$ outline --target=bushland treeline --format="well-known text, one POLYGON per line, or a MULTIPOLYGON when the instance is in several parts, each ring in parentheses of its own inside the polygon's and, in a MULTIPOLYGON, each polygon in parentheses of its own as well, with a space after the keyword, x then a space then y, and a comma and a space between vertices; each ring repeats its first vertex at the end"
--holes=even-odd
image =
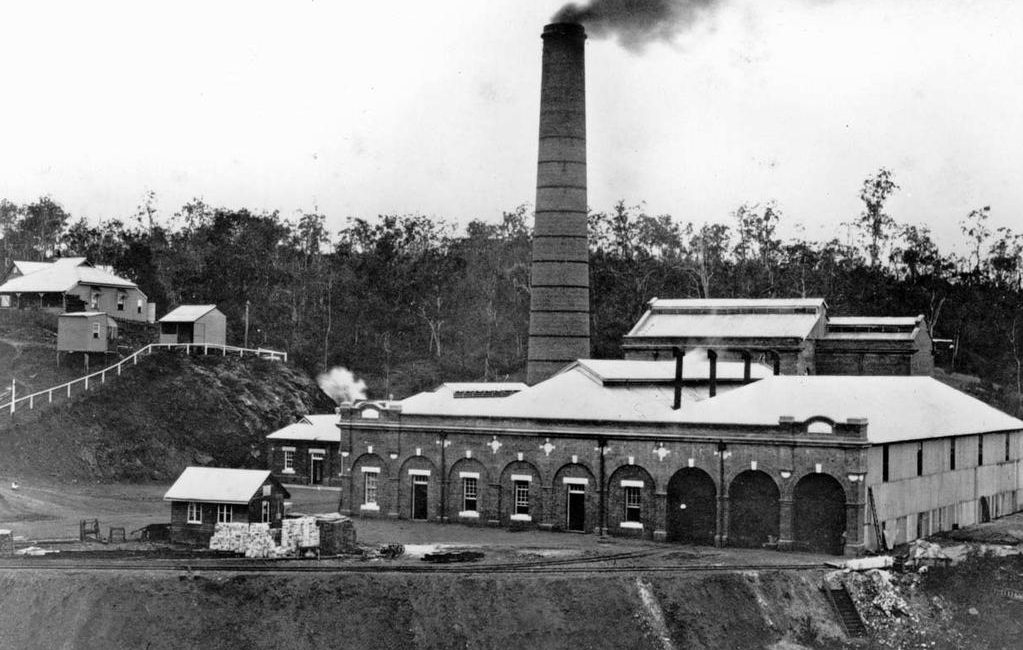
MULTIPOLYGON (((137 282, 162 313, 181 303, 216 303, 228 317, 229 341, 240 344, 246 339, 245 313, 248 308, 248 345, 283 349, 311 373, 344 364, 368 381, 371 397, 400 396, 446 381, 522 378, 528 338, 529 270, 532 216, 524 205, 504 213, 498 224, 474 220, 461 230, 445 220, 418 215, 384 215, 372 220, 351 218, 339 232, 328 232, 324 215, 307 211, 287 219, 276 213, 212 207, 195 199, 166 219, 157 213, 155 196, 150 192, 133 216, 93 224, 74 218, 48 196, 25 206, 0 200, 0 253, 4 262, 82 255, 137 282)), ((862 213, 851 215, 842 240, 783 239, 777 232, 786 217, 774 202, 742 204, 724 221, 698 224, 662 215, 653 216, 623 202, 590 215, 593 356, 619 357, 621 336, 636 322, 651 297, 825 297, 833 315, 925 315, 933 336, 954 342, 942 363, 954 371, 980 376, 1002 407, 1020 413, 1023 358, 1023 237, 1009 229, 989 227, 989 206, 962 215, 963 253, 939 249, 926 224, 901 223, 886 212, 886 201, 899 188, 889 170, 881 169, 861 184, 862 213)))

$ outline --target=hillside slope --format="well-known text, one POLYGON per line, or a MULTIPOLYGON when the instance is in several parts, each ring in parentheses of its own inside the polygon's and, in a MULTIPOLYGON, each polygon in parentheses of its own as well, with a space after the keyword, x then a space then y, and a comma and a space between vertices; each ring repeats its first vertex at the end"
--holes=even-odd
POLYGON ((0 472, 13 476, 43 476, 59 480, 165 480, 173 477, 188 464, 207 464, 237 467, 263 467, 266 434, 308 413, 328 411, 332 404, 307 375, 283 363, 252 358, 188 356, 176 353, 157 353, 140 361, 121 376, 78 396, 69 403, 55 404, 39 411, 0 416, 0 472))
POLYGON ((460 576, 452 575, 350 574, 341 576, 197 575, 190 581, 173 574, 90 574, 87 578, 58 572, 15 572, 0 570, 0 642, 6 647, 31 648, 75 647, 88 648, 308 648, 312 647, 375 648, 633 648, 637 650, 793 647, 790 641, 803 635, 820 638, 819 647, 840 648, 845 646, 827 603, 819 591, 819 574, 765 574, 669 577, 654 576, 641 582, 635 577, 460 576), (798 634, 804 620, 813 633, 798 634), (773 645, 786 638, 790 644, 773 645))

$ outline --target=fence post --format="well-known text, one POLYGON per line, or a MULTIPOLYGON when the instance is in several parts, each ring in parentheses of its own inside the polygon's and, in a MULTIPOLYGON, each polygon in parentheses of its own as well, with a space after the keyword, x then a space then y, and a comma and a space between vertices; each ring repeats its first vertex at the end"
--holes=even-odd
POLYGON ((105 383, 105 368, 102 372, 101 370, 101 383, 105 383))
POLYGON ((87 391, 89 387, 89 377, 87 374, 84 379, 84 389, 87 391))
POLYGON ((30 410, 34 408, 34 395, 30 395, 29 398, 29 406, 30 410))
POLYGON ((48 392, 48 403, 52 403, 52 397, 53 391, 51 388, 48 392))
POLYGON ((68 382, 67 387, 67 397, 70 398, 71 396, 71 384, 74 382, 68 382))

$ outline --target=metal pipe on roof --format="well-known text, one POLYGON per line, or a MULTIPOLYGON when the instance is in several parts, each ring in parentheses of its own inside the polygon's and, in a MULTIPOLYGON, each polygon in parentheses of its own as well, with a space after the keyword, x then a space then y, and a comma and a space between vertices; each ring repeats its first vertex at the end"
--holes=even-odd
POLYGON ((683 349, 677 345, 672 348, 672 355, 676 360, 674 383, 674 393, 673 410, 679 410, 681 406, 681 397, 683 373, 683 361, 685 353, 683 349))
POLYGON ((717 374, 717 353, 713 350, 707 350, 707 356, 709 363, 709 396, 713 398, 716 394, 717 374))

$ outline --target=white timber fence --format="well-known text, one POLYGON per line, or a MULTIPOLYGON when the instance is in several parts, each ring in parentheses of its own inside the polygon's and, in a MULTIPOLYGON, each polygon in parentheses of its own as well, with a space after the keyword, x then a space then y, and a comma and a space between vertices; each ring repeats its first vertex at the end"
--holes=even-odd
POLYGON ((79 388, 85 391, 89 390, 90 384, 105 383, 108 375, 120 376, 124 367, 137 365, 139 357, 150 355, 156 350, 184 350, 186 354, 206 354, 237 355, 242 358, 247 355, 287 362, 288 354, 284 352, 260 348, 246 348, 216 344, 160 343, 153 343, 142 348, 115 364, 65 383, 24 396, 15 396, 15 383, 12 381, 10 401, 0 405, 0 412, 12 415, 19 409, 33 409, 37 401, 41 403, 52 403, 54 395, 71 397, 73 388, 79 388))

